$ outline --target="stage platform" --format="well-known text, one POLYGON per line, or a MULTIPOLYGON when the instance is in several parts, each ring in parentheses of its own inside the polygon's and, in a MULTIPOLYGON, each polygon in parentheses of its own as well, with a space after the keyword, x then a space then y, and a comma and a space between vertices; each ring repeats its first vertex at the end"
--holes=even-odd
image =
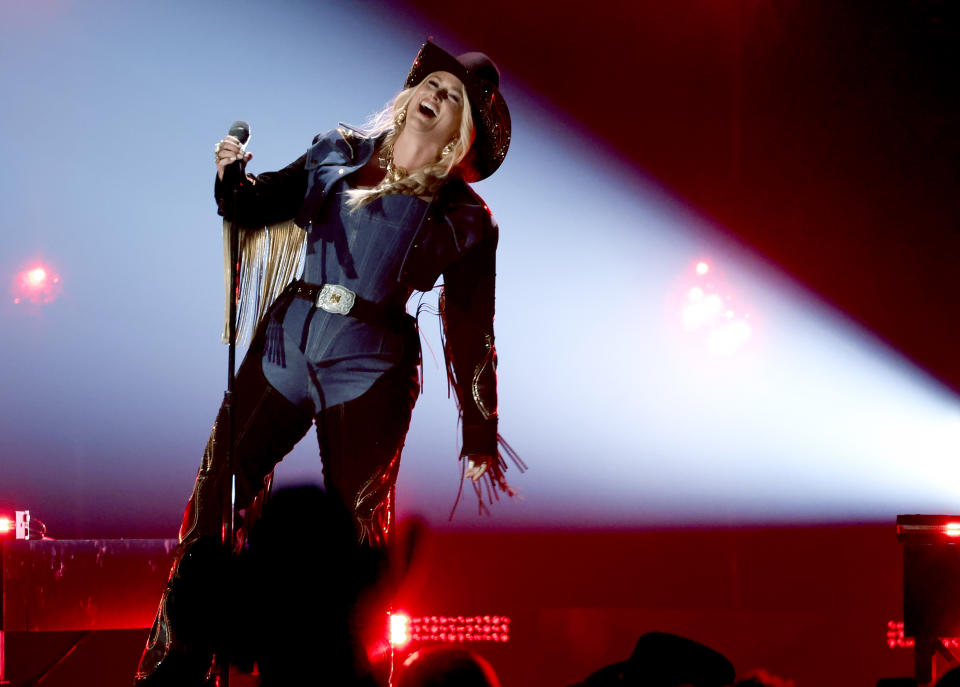
MULTIPOLYGON (((445 531, 427 535, 395 605, 412 617, 497 615, 510 617, 509 642, 468 644, 492 662, 506 687, 565 686, 612 662, 626 659, 640 633, 657 630, 682 634, 717 648, 732 660, 739 673, 760 666, 805 685, 823 687, 876 684, 877 678, 912 675, 913 650, 887 646, 887 622, 903 620, 902 554, 893 523, 885 524, 625 531, 445 531)), ((6 677, 13 684, 27 684, 48 670, 45 687, 128 687, 163 585, 175 540, 5 541, 3 544, 3 626, 6 638, 6 677)))

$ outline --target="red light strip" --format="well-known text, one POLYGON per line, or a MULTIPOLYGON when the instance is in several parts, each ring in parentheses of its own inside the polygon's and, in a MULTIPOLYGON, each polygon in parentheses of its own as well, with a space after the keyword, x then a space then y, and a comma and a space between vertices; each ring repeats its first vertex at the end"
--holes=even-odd
POLYGON ((887 624, 886 641, 889 648, 901 648, 912 647, 916 644, 914 639, 905 637, 904 630, 904 622, 890 621, 887 624))
MULTIPOLYGON (((889 648, 909 648, 915 646, 915 638, 905 637, 904 626, 904 622, 892 621, 887 622, 886 641, 889 648)), ((945 638, 938 638, 941 644, 946 648, 960 648, 960 638, 954 637, 947 637, 945 638)))
POLYGON ((960 522, 954 521, 950 521, 937 524, 897 524, 897 533, 900 535, 923 534, 938 534, 953 538, 960 537, 960 522))
POLYGON ((410 635, 413 642, 465 643, 470 642, 491 642, 504 643, 510 641, 509 630, 511 619, 506 616, 487 616, 433 616, 414 618, 410 620, 410 635))

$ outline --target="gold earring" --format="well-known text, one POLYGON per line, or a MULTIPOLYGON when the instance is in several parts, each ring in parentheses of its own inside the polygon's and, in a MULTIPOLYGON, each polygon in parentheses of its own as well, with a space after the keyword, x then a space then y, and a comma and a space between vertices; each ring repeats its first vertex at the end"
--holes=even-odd
POLYGON ((395 116, 394 121, 395 126, 398 127, 402 126, 405 120, 406 113, 406 109, 402 110, 395 116))
POLYGON ((457 139, 453 139, 444 146, 441 152, 441 158, 444 158, 451 154, 453 151, 457 141, 457 139))

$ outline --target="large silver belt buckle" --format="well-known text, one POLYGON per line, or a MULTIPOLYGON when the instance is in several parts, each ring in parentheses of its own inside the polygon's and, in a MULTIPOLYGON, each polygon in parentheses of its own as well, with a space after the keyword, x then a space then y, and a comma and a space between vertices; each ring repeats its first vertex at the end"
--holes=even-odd
POLYGON ((328 312, 344 315, 349 313, 355 302, 356 296, 355 292, 342 286, 334 284, 324 284, 316 300, 316 306, 328 312))

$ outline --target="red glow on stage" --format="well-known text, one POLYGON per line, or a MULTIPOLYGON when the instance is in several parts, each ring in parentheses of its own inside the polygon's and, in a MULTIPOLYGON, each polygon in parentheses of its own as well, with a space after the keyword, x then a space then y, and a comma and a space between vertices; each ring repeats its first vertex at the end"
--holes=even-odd
POLYGON ((944 533, 949 537, 956 537, 960 536, 960 522, 950 522, 945 525, 944 533))
POLYGON ((61 277, 44 265, 36 265, 17 274, 14 280, 13 289, 13 304, 19 304, 28 302, 45 304, 53 302, 59 294, 61 289, 61 277))
POLYGON ((411 620, 407 615, 399 613, 390 614, 389 623, 389 641, 392 647, 401 648, 407 645, 411 641, 410 626, 411 620))
POLYGON ((10 533, 13 529, 13 522, 10 518, 6 517, 0 517, 0 535, 10 533))

